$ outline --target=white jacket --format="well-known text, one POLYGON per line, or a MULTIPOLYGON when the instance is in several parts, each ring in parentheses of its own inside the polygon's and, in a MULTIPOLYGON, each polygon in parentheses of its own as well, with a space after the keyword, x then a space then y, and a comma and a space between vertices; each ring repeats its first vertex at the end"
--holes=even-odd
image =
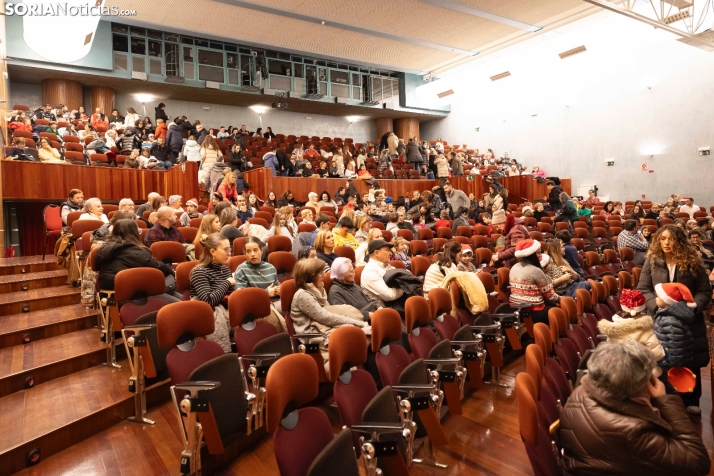
POLYGON ((385 301, 392 301, 401 297, 404 292, 402 289, 397 289, 388 287, 383 278, 387 271, 395 268, 389 264, 385 264, 371 258, 363 270, 360 279, 360 285, 367 295, 381 306, 385 307, 385 301))
POLYGON ((135 126, 141 119, 141 116, 137 113, 131 114, 127 113, 124 123, 125 127, 131 126, 135 126))
POLYGON ((183 154, 187 159, 188 161, 201 162, 201 146, 194 140, 187 140, 184 146, 183 154))

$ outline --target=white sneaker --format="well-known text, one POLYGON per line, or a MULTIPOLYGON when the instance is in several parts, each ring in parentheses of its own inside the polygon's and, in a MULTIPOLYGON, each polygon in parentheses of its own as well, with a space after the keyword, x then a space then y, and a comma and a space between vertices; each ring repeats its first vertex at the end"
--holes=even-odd
POLYGON ((701 411, 700 407, 696 406, 688 406, 686 409, 689 414, 694 415, 701 415, 701 411))

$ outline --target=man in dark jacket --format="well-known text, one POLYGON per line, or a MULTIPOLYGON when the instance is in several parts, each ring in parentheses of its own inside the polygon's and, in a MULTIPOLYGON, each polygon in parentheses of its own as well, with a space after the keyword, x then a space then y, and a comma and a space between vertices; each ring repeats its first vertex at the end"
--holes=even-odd
POLYGON ((544 197, 551 211, 559 210, 561 206, 560 193, 563 191, 561 187, 555 185, 553 181, 546 182, 546 187, 549 193, 548 197, 544 197))
POLYGON ((689 418, 678 396, 665 394, 664 384, 651 374, 656 365, 652 352, 634 340, 600 344, 594 351, 587 363, 588 373, 582 380, 582 385, 574 390, 560 414, 559 438, 564 452, 562 465, 567 474, 649 475, 684 475, 697 476, 709 474, 710 458, 699 434, 689 418))
POLYGON ((160 119, 164 120, 165 124, 169 122, 170 116, 167 116, 164 110, 165 106, 165 104, 163 103, 159 103, 157 107, 155 109, 155 121, 159 119, 160 119))
POLYGON ((583 279, 587 278, 583 270, 580 266, 577 248, 571 244, 571 233, 567 230, 561 230, 556 232, 555 237, 562 241, 565 254, 564 258, 575 272, 576 271, 583 279))
POLYGON ((159 166, 166 170, 170 169, 172 167, 172 163, 169 159, 170 150, 168 146, 164 142, 164 138, 159 138, 156 142, 151 149, 151 155, 157 159, 159 166))
POLYGON ((290 169, 291 163, 289 157, 283 149, 277 149, 275 153, 280 169, 278 174, 282 176, 287 176, 290 169))
POLYGON ((181 134, 183 139, 187 139, 190 135, 192 128, 192 124, 188 120, 186 116, 182 116, 176 119, 175 123, 180 126, 181 134))
POLYGON ((201 123, 196 126, 196 135, 195 133, 197 143, 200 145, 202 144, 208 134, 208 132, 201 123))
POLYGON ((178 156, 184 145, 180 127, 175 124, 173 124, 169 127, 166 139, 166 144, 169 150, 169 160, 172 166, 177 163, 178 156))
POLYGON ((419 170, 422 159, 422 155, 419 149, 419 147, 414 138, 410 138, 408 143, 406 147, 406 162, 412 165, 415 170, 419 170))

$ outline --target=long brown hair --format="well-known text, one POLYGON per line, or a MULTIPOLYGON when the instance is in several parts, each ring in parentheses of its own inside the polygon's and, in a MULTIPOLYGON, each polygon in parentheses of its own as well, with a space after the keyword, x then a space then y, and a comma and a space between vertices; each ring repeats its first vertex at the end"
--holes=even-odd
POLYGON ((566 266, 570 267, 569 263, 564 259, 561 252, 562 250, 562 244, 561 240, 557 239, 551 239, 546 242, 547 246, 546 253, 550 258, 551 262, 555 265, 559 267, 566 266))
POLYGON ((676 265, 692 276, 697 276, 701 273, 706 271, 700 256, 694 247, 688 239, 686 231, 682 228, 672 225, 665 225, 656 232, 653 237, 647 253, 647 257, 650 261, 650 265, 654 266, 656 258, 665 261, 665 255, 661 248, 660 237, 665 231, 669 232, 670 237, 674 243, 672 249, 676 263, 676 265))
POLYGON ((218 216, 214 214, 208 214, 202 218, 202 220, 198 232, 194 241, 194 245, 200 245, 202 246, 206 238, 211 234, 215 233, 212 228, 212 225, 215 220, 218 219, 218 216))
POLYGON ((134 219, 122 219, 115 223, 109 236, 106 241, 110 243, 128 243, 143 248, 147 248, 142 242, 140 237, 138 225, 134 219))
POLYGON ((205 266, 211 263, 213 256, 210 252, 210 250, 215 250, 219 248, 224 241, 226 242, 230 241, 225 237, 217 233, 213 233, 207 236, 203 244, 204 248, 204 252, 201 257, 196 266, 191 273, 193 273, 197 267, 201 266, 205 266))
POLYGON ((293 271, 293 277, 295 281, 295 284, 298 289, 305 289, 308 284, 312 284, 316 276, 320 273, 324 272, 325 264, 323 261, 316 258, 308 258, 297 261, 293 271))

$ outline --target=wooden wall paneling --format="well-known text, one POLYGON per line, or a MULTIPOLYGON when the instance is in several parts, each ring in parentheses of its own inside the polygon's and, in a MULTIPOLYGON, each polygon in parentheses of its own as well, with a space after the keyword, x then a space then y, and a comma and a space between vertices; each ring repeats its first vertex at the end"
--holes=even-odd
POLYGON ((375 120, 376 124, 376 132, 377 135, 374 143, 378 144, 382 136, 387 132, 394 132, 394 120, 391 118, 378 118, 375 120))
MULTIPOLYGON (((76 109, 83 105, 83 90, 82 86, 79 82, 63 79, 44 79, 42 82, 42 96, 43 104, 50 104, 53 108, 59 104, 64 104, 71 110, 76 109)), ((89 116, 92 113, 85 104, 85 109, 89 116)), ((33 107, 37 105, 27 105, 33 107)))
POLYGON ((115 92, 112 88, 95 86, 91 88, 90 97, 91 106, 88 110, 90 115, 94 113, 96 107, 101 108, 101 112, 108 116, 114 107, 115 103, 115 92))
POLYGON ((13 162, 9 160, 3 164, 2 184, 7 200, 24 200, 65 201, 71 188, 81 188, 87 198, 98 197, 106 201, 117 201, 123 198, 131 198, 136 201, 145 201, 148 193, 155 191, 163 195, 180 194, 186 199, 198 196, 197 163, 187 162, 184 171, 182 166, 173 168, 168 171, 154 171, 70 165, 13 162))
POLYGON ((418 119, 409 117, 405 118, 395 119, 395 132, 398 138, 403 139, 407 143, 409 139, 413 137, 419 140, 420 134, 420 128, 418 119))

